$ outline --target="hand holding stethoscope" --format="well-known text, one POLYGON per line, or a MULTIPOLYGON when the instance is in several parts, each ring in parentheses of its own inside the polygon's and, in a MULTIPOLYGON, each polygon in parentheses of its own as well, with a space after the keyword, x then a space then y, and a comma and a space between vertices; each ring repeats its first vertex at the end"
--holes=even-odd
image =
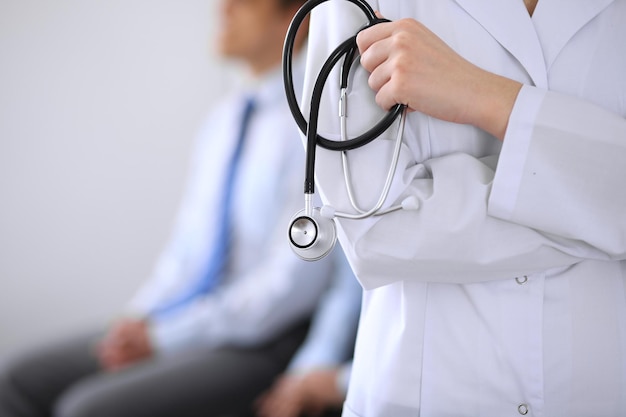
POLYGON ((289 227, 289 241, 296 254, 307 260, 317 260, 329 253, 336 240, 334 217, 360 219, 401 209, 417 209, 417 201, 409 197, 396 206, 380 210, 388 195, 400 152, 407 107, 440 119, 460 123, 472 124, 489 132, 502 139, 510 112, 521 84, 480 69, 459 55, 423 25, 412 19, 390 22, 377 16, 365 0, 347 0, 359 7, 370 23, 356 35, 344 41, 333 51, 320 70, 313 89, 308 124, 299 109, 293 88, 291 64, 295 34, 307 14, 315 7, 328 0, 309 0, 296 14, 288 31, 283 54, 283 70, 287 97, 293 116, 301 130, 307 137, 305 185, 305 208, 295 215, 289 227), (400 120, 393 156, 384 186, 377 204, 369 209, 358 207, 353 194, 348 164, 345 152, 367 144, 383 133, 399 116, 400 120), (356 138, 347 138, 345 112, 348 74, 354 62, 357 52, 361 52, 361 65, 370 72, 369 85, 377 92, 376 101, 382 107, 389 110, 388 114, 370 130, 356 138), (329 207, 313 208, 315 151, 317 145, 341 152, 346 187, 354 213, 339 212, 329 207), (332 141, 318 135, 317 126, 322 90, 331 71, 343 57, 340 79, 340 99, 341 141, 332 141))
POLYGON ((521 84, 517 82, 484 70, 463 58, 424 25, 413 19, 402 19, 386 24, 377 25, 360 32, 356 39, 361 56, 360 64, 370 73, 368 84, 376 93, 376 103, 384 109, 389 109, 396 103, 405 103, 408 108, 445 121, 476 126, 502 140, 509 116, 521 84))

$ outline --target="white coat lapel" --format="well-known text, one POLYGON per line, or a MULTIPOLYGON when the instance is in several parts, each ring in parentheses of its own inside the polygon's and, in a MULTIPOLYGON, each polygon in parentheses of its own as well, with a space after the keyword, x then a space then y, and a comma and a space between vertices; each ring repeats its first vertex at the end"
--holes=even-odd
POLYGON ((528 73, 536 86, 547 88, 547 73, 540 42, 530 17, 522 0, 498 0, 494 1, 480 0, 455 0, 458 4, 480 24, 508 51, 518 60, 528 73))
POLYGON ((546 67, 549 70, 559 53, 571 38, 585 25, 610 4, 614 0, 539 0, 533 18, 536 28, 537 33, 542 45, 546 67))

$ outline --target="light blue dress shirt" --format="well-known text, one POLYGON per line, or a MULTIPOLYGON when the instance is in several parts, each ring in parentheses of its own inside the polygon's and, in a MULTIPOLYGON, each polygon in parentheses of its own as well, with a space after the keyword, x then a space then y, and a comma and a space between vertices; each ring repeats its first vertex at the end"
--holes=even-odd
POLYGON ((266 341, 312 313, 324 292, 329 286, 334 257, 315 263, 304 262, 292 253, 287 240, 287 227, 290 219, 303 205, 302 189, 304 166, 304 152, 297 128, 291 117, 284 96, 281 73, 277 70, 258 82, 255 86, 233 94, 212 111, 197 138, 186 191, 171 240, 158 262, 152 277, 140 290, 129 306, 129 314, 146 315, 156 307, 174 299, 189 288, 205 270, 217 226, 223 174, 236 139, 243 102, 251 94, 255 96, 256 106, 249 128, 236 181, 232 217, 234 232, 229 263, 219 286, 209 294, 170 314, 151 323, 151 339, 159 352, 170 352, 198 345, 216 347, 229 344, 250 345, 266 341))

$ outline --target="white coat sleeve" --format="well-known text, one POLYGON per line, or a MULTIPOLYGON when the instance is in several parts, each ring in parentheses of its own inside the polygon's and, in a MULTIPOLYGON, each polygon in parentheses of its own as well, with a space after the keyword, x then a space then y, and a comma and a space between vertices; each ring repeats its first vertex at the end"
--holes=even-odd
POLYGON ((626 252, 626 120, 621 116, 590 102, 566 95, 525 86, 520 93, 512 113, 490 196, 489 214, 522 225, 593 246, 606 254, 608 259, 623 259, 626 252))
MULTIPOLYGON (((358 278, 367 289, 402 280, 466 283, 507 278, 555 267, 566 267, 585 259, 622 259, 626 257, 626 216, 620 212, 626 198, 622 179, 626 177, 626 122, 619 116, 572 98, 544 92, 533 99, 520 98, 513 116, 514 122, 507 133, 505 148, 528 142, 528 158, 506 172, 515 151, 505 149, 496 169, 497 155, 482 159, 460 152, 418 162, 409 146, 404 146, 389 198, 396 205, 410 195, 418 198, 421 207, 413 212, 404 210, 368 220, 340 220, 339 236, 358 278), (505 179, 516 173, 517 190, 505 179), (568 209, 576 209, 569 212, 560 211, 566 194, 568 209), (547 159, 553 159, 559 166, 549 171, 547 159), (496 174, 498 194, 490 200, 496 174), (578 121, 570 129, 565 125, 572 120, 578 121), (586 223, 585 227, 572 227, 579 222, 586 223), (587 155, 593 155, 593 161, 584 161, 587 155)), ((360 16, 359 11, 338 5, 320 10, 312 19, 306 82, 303 97, 309 97, 318 69, 334 47, 353 33, 360 16), (341 25, 332 19, 341 16, 341 25)), ((375 141, 361 149, 352 152, 352 175, 356 190, 372 202, 378 194, 380 178, 385 176, 392 142, 384 139, 375 141)), ((345 189, 340 157, 335 151, 318 150, 316 178, 323 198, 340 210, 348 206, 345 189)), ((338 89, 326 88, 320 118, 320 133, 328 135, 337 131, 336 111, 338 89)), ((366 104, 359 106, 359 117, 369 119, 366 104)))

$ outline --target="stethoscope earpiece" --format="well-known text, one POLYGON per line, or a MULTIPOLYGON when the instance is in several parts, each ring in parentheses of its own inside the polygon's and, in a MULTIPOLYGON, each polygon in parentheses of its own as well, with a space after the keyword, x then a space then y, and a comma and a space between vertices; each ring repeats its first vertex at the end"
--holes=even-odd
POLYGON ((333 248, 337 239, 336 227, 332 219, 323 216, 318 208, 313 208, 311 215, 306 214, 306 210, 304 209, 295 214, 290 223, 289 230, 289 240, 292 250, 302 259, 308 261, 315 261, 320 259, 327 255, 333 248))
MULTIPOLYGON (((292 64, 293 50, 298 29, 312 9, 329 0, 308 0, 295 15, 288 30, 283 49, 283 73, 286 96, 289 107, 296 123, 306 138, 306 159, 304 189, 305 199, 305 209, 300 211, 292 218, 289 228, 289 241, 294 252, 304 260, 313 261, 323 258, 333 249, 337 238, 335 218, 362 219, 372 216, 385 214, 400 209, 418 209, 420 203, 415 199, 405 199, 402 204, 381 210, 387 198, 399 159, 406 116, 406 106, 397 104, 380 120, 370 129, 353 138, 348 138, 346 123, 346 93, 348 85, 348 74, 357 55, 356 34, 342 42, 330 55, 321 67, 312 92, 308 122, 301 112, 293 81, 292 64), (385 183, 375 207, 367 210, 358 207, 351 184, 346 152, 368 144, 387 130, 398 119, 400 120, 392 158, 385 183), (312 208, 311 204, 315 182, 315 152, 318 145, 326 149, 342 152, 342 163, 348 195, 355 213, 337 211, 332 207, 312 208), (335 66, 343 59, 340 75, 340 96, 341 140, 330 140, 318 134, 319 111, 322 98, 323 87, 335 66)), ((389 20, 379 18, 366 0, 350 0, 350 2, 359 7, 369 22, 365 27, 369 27, 389 20)))

